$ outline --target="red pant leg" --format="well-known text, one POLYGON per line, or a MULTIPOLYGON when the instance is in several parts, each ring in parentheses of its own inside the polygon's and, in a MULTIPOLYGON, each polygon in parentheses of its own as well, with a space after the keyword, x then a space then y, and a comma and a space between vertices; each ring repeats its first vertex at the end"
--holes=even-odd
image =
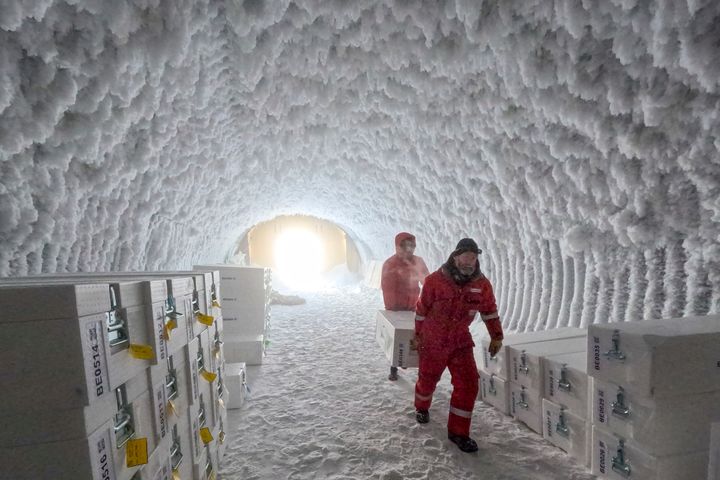
POLYGON ((419 356, 419 367, 418 378, 415 388, 415 408, 418 410, 429 410, 431 403, 433 394, 437 384, 441 377, 447 365, 447 353, 437 349, 426 349, 422 350, 419 356))
POLYGON ((449 355, 448 366, 452 377, 451 381, 453 388, 450 404, 450 411, 448 419, 448 432, 457 435, 469 436, 472 413, 478 392, 478 374, 472 347, 467 347, 453 352, 449 355))

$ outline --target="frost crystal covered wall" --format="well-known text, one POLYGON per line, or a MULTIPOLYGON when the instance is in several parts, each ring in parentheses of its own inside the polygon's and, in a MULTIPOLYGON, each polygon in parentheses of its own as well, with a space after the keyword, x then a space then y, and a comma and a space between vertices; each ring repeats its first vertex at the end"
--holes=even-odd
POLYGON ((506 327, 531 329, 720 311, 720 3, 712 0, 321 1, 201 0, 0 0, 0 276, 41 272, 188 267, 193 261, 221 261, 241 234, 255 224, 282 214, 302 213, 334 221, 365 247, 365 259, 389 256, 395 232, 406 229, 418 235, 418 253, 436 268, 461 236, 475 236, 484 248, 484 267, 495 284, 506 327))

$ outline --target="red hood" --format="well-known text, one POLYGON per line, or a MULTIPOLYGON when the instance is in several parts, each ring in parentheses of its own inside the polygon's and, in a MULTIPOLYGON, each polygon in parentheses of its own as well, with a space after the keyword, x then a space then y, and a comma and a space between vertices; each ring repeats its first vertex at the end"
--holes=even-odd
POLYGON ((415 236, 409 233, 405 232, 401 232, 396 235, 395 240, 396 253, 399 254, 401 253, 400 248, 401 243, 405 240, 412 240, 414 243, 416 240, 415 236))

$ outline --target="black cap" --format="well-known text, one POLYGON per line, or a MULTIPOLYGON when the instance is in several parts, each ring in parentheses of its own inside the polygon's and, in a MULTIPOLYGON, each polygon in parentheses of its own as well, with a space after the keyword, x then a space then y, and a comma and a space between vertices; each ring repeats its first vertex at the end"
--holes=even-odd
POLYGON ((458 243, 454 252, 453 251, 453 256, 459 255, 466 252, 471 252, 479 255, 482 253, 477 244, 473 239, 469 238, 462 238, 458 243))

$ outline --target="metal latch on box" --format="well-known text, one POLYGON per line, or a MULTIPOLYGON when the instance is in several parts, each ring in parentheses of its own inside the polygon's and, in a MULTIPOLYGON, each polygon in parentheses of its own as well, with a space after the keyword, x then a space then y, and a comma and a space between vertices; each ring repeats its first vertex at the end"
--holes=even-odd
POLYGON ((194 286, 192 294, 192 309, 194 314, 196 314, 200 313, 199 295, 197 290, 194 286))
POLYGON ((206 417, 205 406, 203 396, 204 395, 200 394, 199 399, 199 403, 198 422, 200 427, 204 426, 206 423, 206 417))
POLYGON ((631 471, 631 466, 626 462, 624 454, 624 440, 620 439, 617 449, 617 454, 612 459, 612 470, 626 478, 630 477, 631 471))
POLYGON ((207 461, 205 466, 205 470, 206 474, 205 478, 211 478, 213 473, 212 456, 210 450, 209 445, 206 446, 206 451, 207 461))
POLYGON ((173 426, 172 435, 172 444, 170 450, 171 464, 172 470, 177 470, 183 459, 183 456, 181 448, 181 441, 178 432, 178 426, 177 424, 173 426))
POLYGON ((622 361, 625 360, 625 356, 623 352, 619 349, 620 339, 620 332, 616 329, 613 333, 611 339, 612 345, 612 349, 603 354, 610 360, 614 360, 613 359, 622 361))
POLYGON ((526 400, 527 400, 525 390, 526 390, 524 386, 521 386, 520 399, 517 405, 526 410, 530 409, 529 408, 529 405, 526 400))
POLYGON ((129 338, 126 321, 121 314, 118 307, 117 296, 114 285, 110 285, 109 290, 111 309, 106 313, 106 317, 109 345, 115 347, 127 343, 129 344, 129 338))
POLYGON ((563 436, 567 438, 569 435, 569 430, 566 424, 565 417, 565 410, 562 406, 559 413, 558 423, 556 425, 556 432, 563 436))
POLYGON ((214 335, 214 339, 213 343, 214 347, 214 351, 219 352, 221 347, 223 344, 219 331, 216 330, 214 335))
POLYGON ((171 319, 176 319, 181 316, 183 316, 183 314, 177 311, 175 299, 172 295, 168 295, 168 296, 165 302, 165 316, 171 319))
POLYGON ((527 356, 525 350, 521 351, 520 360, 521 365, 517 368, 522 372, 527 375, 529 372, 529 368, 527 364, 527 356))
POLYGON ((218 380, 216 389, 218 397, 222 397, 222 396, 224 392, 224 384, 222 375, 221 370, 222 369, 218 368, 217 375, 218 375, 217 380, 218 380))
POLYGON ((117 407, 118 411, 115 416, 114 423, 114 430, 117 448, 119 449, 127 443, 127 441, 134 437, 135 433, 133 424, 132 409, 127 400, 125 386, 123 384, 115 390, 117 407))
POLYGON ((558 380, 558 388, 563 391, 570 392, 572 388, 570 383, 567 378, 567 364, 562 364, 560 371, 560 377, 558 380))
POLYGON ((622 387, 618 387, 617 395, 616 396, 616 401, 611 402, 612 412, 613 414, 619 417, 625 418, 629 417, 630 413, 629 407, 625 403, 624 390, 622 387))
POLYGON ((168 356, 167 361, 168 375, 167 373, 165 383, 167 399, 172 400, 178 396, 178 391, 177 374, 174 368, 173 356, 168 356))

